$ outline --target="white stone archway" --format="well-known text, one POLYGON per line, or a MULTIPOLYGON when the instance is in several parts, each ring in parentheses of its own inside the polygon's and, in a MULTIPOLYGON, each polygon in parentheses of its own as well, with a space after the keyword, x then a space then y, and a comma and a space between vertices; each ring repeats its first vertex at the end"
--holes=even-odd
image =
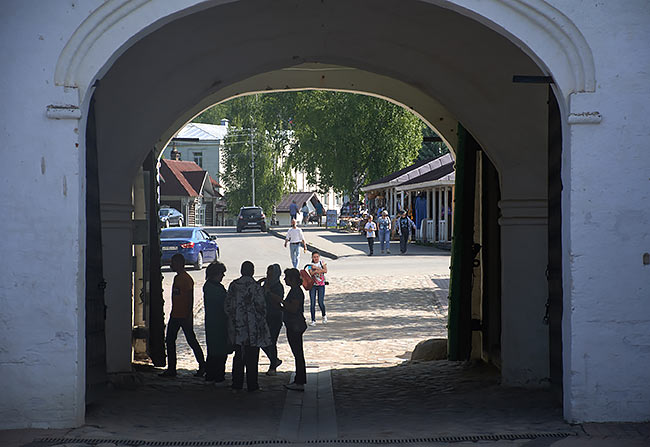
MULTIPOLYGON (((308 63, 337 65, 388 78, 416 89, 429 104, 438 103, 476 137, 500 171, 503 200, 504 300, 511 310, 526 316, 531 307, 516 307, 523 301, 543 303, 545 206, 544 109, 545 92, 538 86, 512 86, 513 74, 552 76, 563 120, 563 236, 565 417, 570 421, 643 420, 648 414, 647 372, 650 368, 646 337, 650 324, 638 315, 647 315, 648 269, 640 261, 648 246, 647 146, 649 124, 643 99, 649 94, 650 12, 646 5, 633 5, 625 14, 615 5, 567 4, 559 0, 440 0, 392 2, 383 0, 366 9, 360 2, 302 2, 290 10, 282 0, 271 7, 259 1, 137 0, 93 0, 83 6, 52 1, 36 6, 15 0, 11 6, 15 15, 3 17, 0 49, 6 60, 17 61, 6 73, 7 104, 25 113, 6 114, 6 178, 16 178, 22 188, 6 188, 5 201, 20 204, 13 224, 2 223, 6 234, 21 235, 20 225, 30 228, 35 242, 50 233, 50 245, 62 256, 55 272, 47 259, 37 259, 29 266, 5 266, 8 285, 3 294, 7 319, 15 323, 3 335, 14 335, 11 328, 32 323, 33 313, 15 305, 29 294, 40 309, 38 328, 2 353, 1 370, 10 383, 6 404, 0 406, 7 427, 79 425, 83 420, 84 358, 83 322, 84 214, 84 127, 90 94, 105 95, 99 109, 106 172, 127 172, 142 161, 142 153, 171 135, 174 127, 200 109, 200 101, 259 76, 308 63), (273 17, 274 7, 286 13, 274 22, 252 22, 250 40, 236 39, 233 47, 206 46, 204 50, 218 51, 228 70, 216 70, 217 78, 193 77, 195 89, 175 88, 167 98, 174 110, 157 110, 154 98, 165 87, 159 78, 183 81, 182 71, 140 56, 155 55, 156 43, 169 43, 160 31, 169 26, 177 32, 192 23, 201 24, 203 13, 217 24, 221 15, 233 17, 248 9, 247 18, 273 17), (134 102, 157 115, 136 133, 130 125, 134 102), (108 158, 110 149, 121 145, 116 128, 132 138, 116 160, 108 158), (42 381, 42 370, 55 367, 62 376, 42 381), (631 364, 624 371, 612 372, 611 363, 619 360, 631 364), (604 34, 602 29, 628 29, 629 33, 604 34), (255 59, 238 61, 234 49, 255 59), (521 252, 520 247, 529 247, 533 257, 521 252), (33 280, 33 268, 44 274, 33 280), (601 272, 607 272, 618 281, 608 280, 601 272)), ((511 383, 527 383, 543 375, 543 349, 530 353, 513 344, 506 356, 517 361, 503 368, 511 383)), ((124 227, 129 211, 126 183, 116 184, 105 204, 116 231, 128 231, 124 227)), ((357 89, 388 97, 409 106, 406 91, 373 90, 369 81, 357 89)), ((422 103, 418 113, 433 123, 436 115, 422 103)), ((184 53, 195 70, 201 51, 184 53)), ((520 323, 534 335, 540 328, 520 323)), ((170 54, 182 48, 170 45, 170 54)))

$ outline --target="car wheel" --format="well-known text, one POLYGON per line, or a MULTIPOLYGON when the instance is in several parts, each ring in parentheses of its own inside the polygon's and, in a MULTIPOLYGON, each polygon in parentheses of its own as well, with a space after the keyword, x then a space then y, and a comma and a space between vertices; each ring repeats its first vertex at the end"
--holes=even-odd
POLYGON ((183 219, 181 218, 179 218, 178 222, 178 226, 181 227, 183 226, 183 219))
POLYGON ((202 253, 199 253, 196 261, 194 264, 194 268, 197 270, 201 270, 203 267, 203 257, 202 253))
POLYGON ((169 228, 170 226, 169 220, 167 220, 164 222, 164 226, 165 228, 169 228))
POLYGON ((215 261, 217 261, 219 259, 220 255, 220 251, 217 249, 215 253, 215 261))

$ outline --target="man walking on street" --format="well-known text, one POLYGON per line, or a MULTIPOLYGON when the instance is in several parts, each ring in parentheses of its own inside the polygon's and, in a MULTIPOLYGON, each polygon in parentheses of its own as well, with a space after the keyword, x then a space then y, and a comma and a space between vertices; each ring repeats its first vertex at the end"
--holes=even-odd
POLYGON ((414 222, 407 216, 406 211, 401 211, 400 217, 397 221, 396 226, 397 231, 400 237, 400 250, 401 254, 406 254, 408 246, 408 242, 411 230, 415 228, 414 222))
POLYGON ((166 377, 176 377, 176 341, 179 330, 182 328, 188 343, 192 349, 199 366, 199 368, 195 376, 200 377, 205 374, 205 361, 203 352, 194 332, 193 327, 193 300, 194 282, 192 278, 185 270, 185 257, 181 254, 175 254, 171 260, 171 268, 176 274, 173 282, 171 300, 172 298, 172 309, 167 327, 166 342, 168 362, 168 369, 159 375, 166 377))
POLYGON ((372 214, 368 214, 367 218, 367 222, 364 228, 366 235, 369 248, 369 252, 368 256, 372 256, 374 253, 374 240, 377 228, 375 223, 373 222, 373 218, 372 214))
POLYGON ((224 304, 224 310, 228 317, 228 328, 229 338, 235 349, 232 372, 232 389, 237 390, 242 390, 245 372, 247 387, 247 391, 252 392, 260 389, 258 382, 258 364, 260 347, 270 346, 271 338, 266 319, 266 302, 263 290, 254 277, 254 266, 252 262, 246 260, 241 267, 241 277, 231 282, 224 304))
POLYGON ((291 223, 292 228, 288 229, 286 236, 284 246, 285 248, 289 243, 290 247, 290 253, 292 264, 294 268, 298 268, 299 261, 300 255, 300 246, 302 245, 305 252, 307 248, 303 233, 301 229, 297 228, 297 222, 295 218, 292 218, 291 223))
POLYGON ((292 220, 295 219, 297 219, 298 207, 295 201, 296 200, 293 200, 289 207, 289 211, 290 217, 292 220))

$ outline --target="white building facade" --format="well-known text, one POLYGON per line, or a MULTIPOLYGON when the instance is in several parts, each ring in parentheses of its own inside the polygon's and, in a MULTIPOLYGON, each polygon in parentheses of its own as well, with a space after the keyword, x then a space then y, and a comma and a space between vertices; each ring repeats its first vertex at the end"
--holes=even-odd
POLYGON ((30 262, 4 262, 0 268, 0 341, 0 428, 79 426, 84 422, 87 378, 86 332, 87 292, 99 286, 87 282, 89 235, 98 228, 86 226, 95 204, 100 211, 106 324, 106 370, 110 375, 132 372, 132 310, 133 180, 149 151, 163 149, 179 129, 212 104, 249 92, 316 88, 351 91, 383 97, 409 108, 427 122, 453 151, 457 151, 459 122, 475 139, 498 172, 500 257, 501 299, 501 372, 504 384, 537 387, 549 382, 549 328, 542 323, 548 295, 547 269, 549 249, 549 171, 561 175, 561 227, 550 236, 561 236, 561 362, 564 418, 569 421, 646 421, 650 414, 650 198, 648 142, 650 138, 650 5, 645 1, 587 3, 556 0, 378 0, 371 8, 364 2, 305 2, 298 11, 292 1, 278 0, 272 9, 258 7, 257 1, 188 0, 47 1, 8 0, 0 21, 0 55, 5 64, 0 80, 3 99, 2 156, 2 203, 11 203, 11 219, 2 219, 3 251, 30 262), (561 157, 559 165, 549 168, 549 145, 560 134, 561 157), (558 101, 558 125, 553 135, 550 130, 549 93, 558 101), (513 82, 513 76, 526 76, 527 83, 513 82), (182 54, 185 64, 169 67, 182 54))

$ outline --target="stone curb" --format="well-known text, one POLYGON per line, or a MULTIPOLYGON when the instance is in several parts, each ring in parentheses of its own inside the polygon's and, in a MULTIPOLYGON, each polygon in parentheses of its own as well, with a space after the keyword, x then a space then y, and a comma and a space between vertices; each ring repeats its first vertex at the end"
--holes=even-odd
MULTIPOLYGON (((311 244, 307 243, 308 250, 312 251, 317 250, 321 255, 331 259, 337 260, 339 256, 335 254, 317 247, 311 244)), ((268 227, 267 232, 270 234, 283 240, 286 237, 276 230, 268 227)))

